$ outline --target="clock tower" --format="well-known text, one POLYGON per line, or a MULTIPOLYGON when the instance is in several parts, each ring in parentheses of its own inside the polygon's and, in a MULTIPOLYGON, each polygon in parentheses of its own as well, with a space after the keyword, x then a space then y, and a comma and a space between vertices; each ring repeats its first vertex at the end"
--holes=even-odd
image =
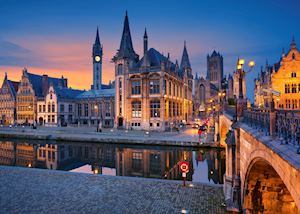
POLYGON ((100 42, 98 28, 97 29, 95 42, 93 46, 93 84, 91 88, 95 90, 97 90, 101 89, 102 81, 102 64, 103 48, 100 42))

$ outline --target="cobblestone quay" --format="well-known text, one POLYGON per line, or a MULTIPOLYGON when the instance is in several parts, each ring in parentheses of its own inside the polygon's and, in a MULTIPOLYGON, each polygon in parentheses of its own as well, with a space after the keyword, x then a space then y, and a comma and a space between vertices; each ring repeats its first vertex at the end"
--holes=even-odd
POLYGON ((226 213, 224 207, 220 206, 224 200, 222 186, 218 185, 206 185, 198 183, 193 183, 194 187, 183 187, 181 181, 175 181, 141 178, 119 177, 86 174, 46 170, 15 167, 0 166, 0 213, 106 213, 181 213, 186 211, 189 213, 226 213))

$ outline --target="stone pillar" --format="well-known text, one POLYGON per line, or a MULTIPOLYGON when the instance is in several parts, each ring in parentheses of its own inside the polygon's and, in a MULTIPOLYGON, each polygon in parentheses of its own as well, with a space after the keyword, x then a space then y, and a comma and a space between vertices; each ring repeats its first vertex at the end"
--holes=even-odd
POLYGON ((237 115, 237 120, 238 120, 243 117, 243 112, 244 110, 247 106, 247 100, 245 99, 237 99, 237 104, 236 102, 237 108, 237 113, 236 111, 237 115))

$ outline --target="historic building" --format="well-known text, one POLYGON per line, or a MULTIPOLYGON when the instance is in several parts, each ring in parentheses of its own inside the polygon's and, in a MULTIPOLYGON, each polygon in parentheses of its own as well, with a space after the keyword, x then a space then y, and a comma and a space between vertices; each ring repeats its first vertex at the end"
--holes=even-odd
POLYGON ((48 90, 50 83, 58 87, 67 88, 68 86, 67 79, 63 78, 56 78, 48 77, 48 75, 38 75, 30 73, 25 68, 22 74, 22 78, 19 85, 16 97, 17 97, 16 111, 17 113, 17 124, 32 124, 37 121, 37 102, 39 99, 43 100, 48 90))
POLYGON ((223 65, 223 59, 222 55, 214 50, 212 54, 207 56, 207 73, 206 80, 204 77, 200 77, 196 76, 194 83, 195 87, 194 104, 194 108, 195 116, 207 114, 216 109, 216 105, 220 103, 220 99, 219 93, 221 93, 220 95, 223 96, 223 93, 226 93, 226 88, 224 88, 223 65))
POLYGON ((0 124, 5 125, 7 125, 14 124, 16 119, 16 94, 18 90, 18 88, 19 82, 12 81, 8 79, 7 74, 6 72, 5 74, 4 80, 0 91, 0 124))
POLYGON ((102 84, 102 65, 103 47, 100 41, 99 32, 97 27, 97 29, 95 42, 92 49, 93 65, 93 84, 91 90, 83 92, 76 96, 76 103, 75 108, 76 120, 75 122, 79 125, 99 126, 103 127, 110 128, 114 126, 115 109, 115 95, 114 82, 107 85, 102 84))
POLYGON ((274 107, 277 109, 292 110, 300 110, 300 54, 295 42, 294 37, 290 45, 290 49, 286 55, 283 51, 280 61, 272 66, 266 65, 265 70, 266 71, 262 71, 257 79, 255 79, 255 105, 262 107, 270 107, 273 99, 274 103, 274 107))
POLYGON ((148 49, 148 38, 146 30, 143 38, 144 46, 143 56, 140 60, 134 50, 130 33, 128 17, 126 12, 123 32, 119 49, 113 59, 115 66, 116 103, 115 108, 116 115, 115 122, 115 126, 119 128, 147 130, 158 130, 162 131, 175 126, 180 122, 190 121, 192 118, 192 96, 193 78, 192 71, 185 43, 184 46, 181 64, 171 62, 170 57, 163 55, 153 48, 148 49))
POLYGON ((68 124, 72 124, 75 123, 76 116, 75 111, 75 107, 76 97, 84 91, 80 90, 76 90, 71 88, 67 88, 58 86, 55 86, 51 83, 47 93, 44 99, 37 101, 37 116, 39 125, 52 126, 64 126, 68 124))

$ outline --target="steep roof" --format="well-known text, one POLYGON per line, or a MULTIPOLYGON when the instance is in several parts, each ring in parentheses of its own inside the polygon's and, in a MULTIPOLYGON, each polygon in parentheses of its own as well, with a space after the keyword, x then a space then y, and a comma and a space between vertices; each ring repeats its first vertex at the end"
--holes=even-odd
POLYGON ((187 68, 191 68, 191 66, 187 50, 186 46, 186 42, 184 42, 184 47, 181 61, 180 68, 181 69, 187 68))
POLYGON ((95 45, 100 45, 100 41, 98 28, 97 26, 96 38, 95 41, 95 45))
POLYGON ((7 79, 9 86, 10 84, 10 87, 14 96, 16 96, 16 94, 18 90, 19 82, 8 80, 7 79))
POLYGON ((126 10, 126 15, 125 15, 123 31, 121 40, 120 47, 115 57, 120 58, 127 57, 132 58, 130 57, 136 58, 137 56, 137 55, 134 50, 132 42, 130 30, 129 26, 129 22, 127 12, 126 10))
MULTIPOLYGON (((30 73, 26 71, 27 77, 28 75, 29 80, 32 85, 37 97, 42 97, 43 95, 43 76, 35 74, 30 73)), ((49 86, 51 82, 54 86, 63 86, 63 83, 61 78, 57 78, 49 77, 47 76, 49 86)))
MULTIPOLYGON (((150 66, 161 66, 161 63, 164 62, 170 62, 171 66, 171 70, 173 69, 174 71, 175 67, 175 64, 171 62, 168 58, 164 56, 155 49, 154 48, 150 48, 147 52, 147 59, 150 66)), ((144 56, 137 64, 138 67, 142 66, 144 61, 144 56)))

